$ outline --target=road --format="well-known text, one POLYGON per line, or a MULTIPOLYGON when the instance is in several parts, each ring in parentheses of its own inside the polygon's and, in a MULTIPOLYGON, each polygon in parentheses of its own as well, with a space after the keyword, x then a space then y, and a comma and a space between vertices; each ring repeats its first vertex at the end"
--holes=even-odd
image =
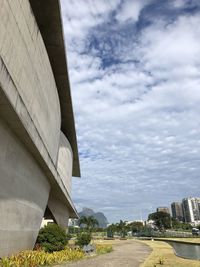
POLYGON ((151 252, 151 248, 144 244, 136 241, 131 240, 125 241, 119 240, 121 241, 116 241, 116 243, 113 247, 113 252, 107 254, 101 255, 94 257, 88 258, 74 263, 70 263, 62 265, 59 265, 59 267, 139 267, 139 266, 146 258, 150 253, 151 252))

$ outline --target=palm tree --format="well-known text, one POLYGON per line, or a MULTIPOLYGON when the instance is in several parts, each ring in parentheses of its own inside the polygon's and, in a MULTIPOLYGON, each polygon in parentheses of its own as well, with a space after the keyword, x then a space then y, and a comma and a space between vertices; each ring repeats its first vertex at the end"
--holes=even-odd
POLYGON ((126 222, 121 220, 120 221, 118 225, 118 229, 121 235, 121 237, 125 237, 126 235, 126 222))
POLYGON ((117 228, 118 229, 116 225, 114 224, 112 224, 108 226, 107 229, 107 237, 112 238, 113 238, 115 232, 117 232, 117 228))
POLYGON ((84 227, 85 225, 85 229, 91 232, 92 232, 92 231, 95 227, 99 225, 98 221, 92 216, 86 217, 87 216, 82 216, 79 220, 79 226, 83 225, 84 227))

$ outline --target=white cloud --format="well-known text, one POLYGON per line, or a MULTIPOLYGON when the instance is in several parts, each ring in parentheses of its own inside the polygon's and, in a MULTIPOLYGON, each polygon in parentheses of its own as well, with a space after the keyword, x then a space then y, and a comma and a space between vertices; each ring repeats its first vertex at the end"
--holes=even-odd
POLYGON ((91 0, 77 1, 71 0, 67 1, 63 0, 61 2, 64 24, 65 25, 64 29, 67 37, 69 36, 70 39, 77 37, 79 40, 84 37, 87 33, 89 29, 102 23, 106 21, 108 17, 110 12, 117 8, 121 0, 111 0, 113 1, 101 0, 95 1, 91 0))
POLYGON ((116 16, 116 19, 120 22, 125 22, 129 20, 131 20, 135 22, 137 22, 139 18, 140 14, 140 13, 145 6, 151 2, 151 0, 142 0, 144 1, 139 0, 135 0, 129 1, 130 0, 125 0, 122 4, 122 5, 116 16))
POLYGON ((185 0, 177 0, 173 1, 173 3, 174 7, 179 8, 184 7, 185 3, 185 0))
MULTIPOLYGON (((195 14, 179 15, 176 19, 164 18, 154 19, 152 24, 133 35, 126 34, 126 27, 121 30, 132 15, 125 11, 126 1, 121 7, 121 17, 114 26, 116 31, 119 27, 118 35, 112 38, 113 43, 109 44, 106 40, 113 32, 113 27, 109 23, 111 11, 119 10, 120 1, 112 1, 112 7, 109 1, 91 1, 85 1, 78 5, 75 1, 63 1, 63 8, 65 31, 68 42, 68 61, 79 144, 81 167, 83 178, 79 180, 74 179, 73 196, 78 207, 85 206, 104 211, 110 221, 125 219, 139 218, 141 211, 144 216, 158 205, 166 205, 172 201, 180 199, 188 195, 198 195, 199 182, 200 144, 200 70, 200 31, 198 26, 200 22, 199 12, 195 14), (118 64, 103 67, 102 57, 105 51, 98 53, 97 49, 85 49, 91 41, 91 33, 101 37, 98 42, 105 38, 105 43, 99 44, 100 48, 110 51, 119 59, 118 64), (120 39, 120 45, 114 44, 120 39)), ((134 20, 137 20, 143 7, 134 10, 137 13, 134 20)), ((132 11, 131 5, 137 1, 130 1, 129 6, 132 11)))
POLYGON ((159 22, 149 28, 145 30, 142 36, 142 48, 143 60, 151 70, 153 68, 164 69, 173 67, 186 67, 192 63, 195 68, 195 64, 199 62, 198 58, 200 51, 199 40, 198 36, 200 32, 199 28, 195 26, 198 25, 200 21, 200 16, 181 16, 174 22, 165 26, 164 22, 159 22))
POLYGON ((191 8, 196 8, 200 6, 200 4, 199 0, 174 0, 173 2, 172 0, 170 4, 174 7, 177 8, 185 8, 189 7, 189 8, 193 7, 191 8))

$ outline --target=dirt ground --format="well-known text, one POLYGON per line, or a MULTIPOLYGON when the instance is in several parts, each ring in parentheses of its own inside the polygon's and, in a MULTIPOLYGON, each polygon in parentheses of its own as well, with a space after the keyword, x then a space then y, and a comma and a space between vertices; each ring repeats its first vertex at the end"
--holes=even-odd
POLYGON ((120 240, 122 241, 115 242, 117 243, 113 245, 113 252, 106 254, 93 257, 79 261, 74 263, 70 263, 62 265, 59 265, 59 267, 139 267, 139 266, 146 258, 150 253, 152 249, 148 246, 139 242, 131 240, 125 241, 120 240))

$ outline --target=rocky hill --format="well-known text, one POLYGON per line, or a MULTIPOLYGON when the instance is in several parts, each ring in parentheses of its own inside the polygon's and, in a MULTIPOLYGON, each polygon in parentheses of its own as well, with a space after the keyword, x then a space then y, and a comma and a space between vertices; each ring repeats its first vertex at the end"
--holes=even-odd
POLYGON ((99 227, 104 228, 106 228, 108 223, 108 221, 105 215, 101 212, 94 212, 92 209, 84 207, 82 211, 80 212, 79 213, 80 218, 82 216, 87 216, 85 217, 93 216, 99 223, 99 227))

